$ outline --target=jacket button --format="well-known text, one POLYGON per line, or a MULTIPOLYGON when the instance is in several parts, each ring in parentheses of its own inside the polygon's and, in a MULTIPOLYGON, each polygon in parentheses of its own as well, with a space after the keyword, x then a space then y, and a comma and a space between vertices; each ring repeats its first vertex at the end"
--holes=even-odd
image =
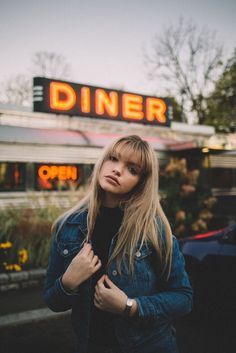
POLYGON ((64 249, 63 252, 64 255, 67 255, 68 253, 68 249, 64 249))
POLYGON ((141 252, 139 251, 137 251, 136 256, 136 257, 140 257, 141 256, 141 252))
POLYGON ((116 276, 117 275, 117 271, 115 270, 113 270, 112 273, 113 276, 116 276))

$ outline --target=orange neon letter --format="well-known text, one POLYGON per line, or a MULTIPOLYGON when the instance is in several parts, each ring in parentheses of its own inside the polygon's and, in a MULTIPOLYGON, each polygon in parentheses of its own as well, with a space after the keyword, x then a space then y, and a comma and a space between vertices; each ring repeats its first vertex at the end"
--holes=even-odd
POLYGON ((58 177, 58 173, 59 167, 54 165, 50 167, 50 178, 53 179, 57 177, 58 177))
POLYGON ((72 166, 71 169, 71 179, 73 180, 77 180, 78 178, 77 168, 74 166, 72 166))
POLYGON ((122 98, 122 114, 124 118, 139 120, 142 120, 144 116, 144 114, 142 110, 143 108, 143 97, 138 95, 125 93, 122 98))
POLYGON ((89 113, 90 111, 90 88, 86 87, 82 87, 81 90, 81 111, 85 113, 89 113))
POLYGON ((50 178, 50 167, 46 165, 42 165, 38 170, 38 174, 40 178, 46 180, 50 178))
POLYGON ((158 122, 162 123, 166 123, 167 119, 166 115, 165 115, 167 107, 165 102, 161 99, 155 98, 147 98, 146 101, 146 107, 147 121, 152 121, 156 119, 158 122))
POLYGON ((76 94, 73 88, 68 84, 60 82, 51 82, 50 85, 50 108, 60 110, 66 111, 71 109, 75 104, 76 100, 76 94))
POLYGON ((58 169, 58 179, 61 180, 66 180, 67 178, 67 167, 65 166, 59 166, 58 169))
POLYGON ((116 92, 112 91, 108 94, 105 90, 101 89, 96 89, 95 94, 95 110, 97 114, 102 115, 103 115, 106 111, 108 115, 112 117, 116 117, 118 114, 118 95, 116 92))
POLYGON ((78 176, 77 175, 77 168, 74 166, 67 166, 66 173, 67 179, 77 180, 78 176))

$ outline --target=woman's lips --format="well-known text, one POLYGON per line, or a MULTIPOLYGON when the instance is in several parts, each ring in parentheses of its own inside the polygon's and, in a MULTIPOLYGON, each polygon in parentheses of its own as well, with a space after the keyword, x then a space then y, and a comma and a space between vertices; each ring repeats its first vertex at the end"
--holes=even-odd
POLYGON ((120 185, 120 184, 117 178, 113 176, 109 175, 106 175, 105 178, 109 181, 110 181, 115 184, 120 185))

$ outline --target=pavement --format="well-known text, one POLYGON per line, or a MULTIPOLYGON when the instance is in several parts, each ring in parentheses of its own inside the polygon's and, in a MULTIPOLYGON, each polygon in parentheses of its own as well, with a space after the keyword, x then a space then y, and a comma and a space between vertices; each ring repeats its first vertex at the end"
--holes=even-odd
MULTIPOLYGON (((70 313, 54 313, 45 307, 41 294, 41 287, 11 291, 4 293, 0 293, 0 353, 73 353, 74 339, 70 321, 70 313)), ((180 350, 180 353, 231 353, 235 351, 236 343, 236 320, 219 317, 210 318, 202 317, 195 318, 190 315, 175 322, 177 333, 177 337, 180 350)))

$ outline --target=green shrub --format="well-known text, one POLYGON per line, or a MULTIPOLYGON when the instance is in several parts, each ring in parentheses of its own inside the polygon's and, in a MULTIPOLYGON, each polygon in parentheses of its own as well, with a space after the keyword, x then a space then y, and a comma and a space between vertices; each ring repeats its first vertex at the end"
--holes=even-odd
POLYGON ((20 207, 9 206, 4 209, 0 209, 0 271, 19 271, 23 269, 29 269, 47 266, 51 241, 51 228, 52 224, 58 216, 74 205, 84 196, 87 189, 87 185, 81 186, 78 192, 72 191, 64 195, 59 192, 52 194, 40 192, 40 194, 28 193, 24 207, 20 207))
POLYGON ((0 210, 0 244, 2 244, 1 253, 2 253, 1 260, 1 268, 4 269, 3 262, 8 265, 6 269, 11 270, 16 270, 18 269, 10 266, 12 264, 21 264, 21 267, 25 269, 41 267, 47 266, 49 251, 51 240, 51 226, 54 220, 61 214, 63 210, 55 206, 46 206, 42 208, 20 208, 9 207, 3 210, 0 210), (20 254, 28 257, 27 261, 24 261, 20 256, 20 254), (27 250, 27 255, 22 252, 22 250, 27 250))

